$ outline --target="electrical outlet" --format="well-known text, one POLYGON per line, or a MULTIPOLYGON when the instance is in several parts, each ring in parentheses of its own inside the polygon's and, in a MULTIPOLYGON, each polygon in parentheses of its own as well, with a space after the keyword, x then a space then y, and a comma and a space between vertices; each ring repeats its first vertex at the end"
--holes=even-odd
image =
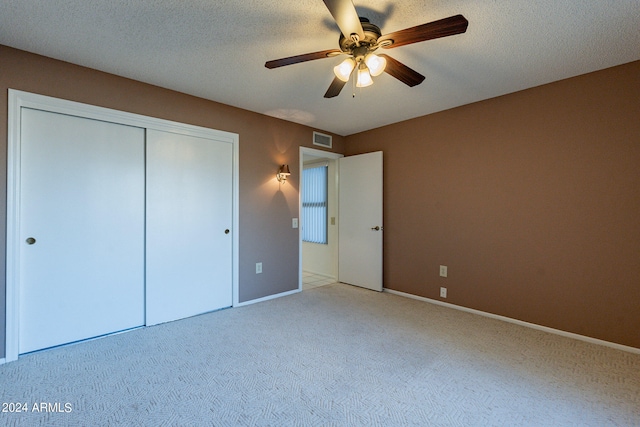
POLYGON ((258 263, 256 263, 256 274, 261 274, 262 272, 262 263, 260 262, 258 263))
POLYGON ((440 297, 443 298, 447 298, 447 288, 445 287, 441 287, 440 290, 440 297))
POLYGON ((447 277, 448 273, 448 269, 447 266, 441 265, 440 266, 440 274, 439 272, 440 277, 447 277))

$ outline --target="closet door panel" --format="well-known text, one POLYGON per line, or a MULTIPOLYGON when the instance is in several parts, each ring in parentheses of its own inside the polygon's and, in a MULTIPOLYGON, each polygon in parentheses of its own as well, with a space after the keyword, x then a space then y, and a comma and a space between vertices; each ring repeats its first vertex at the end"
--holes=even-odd
POLYGON ((21 150, 19 352, 23 353, 144 325, 144 129, 51 112, 23 108, 21 112, 21 150))
POLYGON ((192 316, 232 305, 232 162, 233 150, 231 144, 204 138, 149 129, 147 134, 146 252, 146 324, 150 325, 192 316))

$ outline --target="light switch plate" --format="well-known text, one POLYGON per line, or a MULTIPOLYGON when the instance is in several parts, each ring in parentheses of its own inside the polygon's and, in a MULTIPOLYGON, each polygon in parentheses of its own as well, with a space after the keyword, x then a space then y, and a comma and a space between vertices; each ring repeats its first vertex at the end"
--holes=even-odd
POLYGON ((299 221, 298 223, 298 218, 292 218, 292 228, 296 229, 297 227, 298 229, 299 221))
POLYGON ((448 269, 447 266, 441 265, 440 266, 440 277, 447 277, 448 273, 448 269))

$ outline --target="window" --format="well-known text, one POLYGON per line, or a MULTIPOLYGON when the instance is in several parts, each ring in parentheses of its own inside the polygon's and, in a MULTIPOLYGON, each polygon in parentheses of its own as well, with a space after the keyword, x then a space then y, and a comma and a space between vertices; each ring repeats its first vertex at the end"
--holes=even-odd
POLYGON ((328 195, 327 193, 328 167, 325 163, 321 165, 316 164, 304 168, 303 173, 302 205, 303 225, 302 229, 303 235, 303 241, 313 243, 327 244, 327 211, 328 205, 327 201, 328 195))

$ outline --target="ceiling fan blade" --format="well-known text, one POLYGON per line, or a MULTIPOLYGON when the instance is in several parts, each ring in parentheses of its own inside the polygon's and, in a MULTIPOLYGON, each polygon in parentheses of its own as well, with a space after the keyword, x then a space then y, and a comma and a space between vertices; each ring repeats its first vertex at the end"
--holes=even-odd
POLYGON ((340 50, 332 49, 328 50, 305 54, 288 57, 275 60, 268 61, 265 63, 265 67, 271 69, 284 66, 295 64, 312 60, 320 59, 339 54, 344 53, 340 50))
POLYGON ((421 83, 426 77, 407 66, 387 55, 383 54, 379 54, 377 55, 386 59, 387 63, 384 71, 407 85, 411 87, 415 86, 421 83))
POLYGON ((343 35, 348 39, 351 37, 351 34, 357 34, 360 40, 364 40, 365 38, 363 29, 357 12, 353 4, 352 0, 324 0, 324 2, 337 24, 343 35))
POLYGON ((387 48, 393 48, 414 43, 453 35, 463 33, 468 29, 468 20, 461 15, 456 15, 450 17, 409 28, 384 35, 378 39, 378 43, 387 48), (386 40, 393 42, 389 45, 383 43, 386 40))
POLYGON ((337 77, 335 77, 324 96, 326 98, 331 98, 336 96, 340 93, 342 89, 346 84, 348 82, 346 82, 342 80, 337 77))

